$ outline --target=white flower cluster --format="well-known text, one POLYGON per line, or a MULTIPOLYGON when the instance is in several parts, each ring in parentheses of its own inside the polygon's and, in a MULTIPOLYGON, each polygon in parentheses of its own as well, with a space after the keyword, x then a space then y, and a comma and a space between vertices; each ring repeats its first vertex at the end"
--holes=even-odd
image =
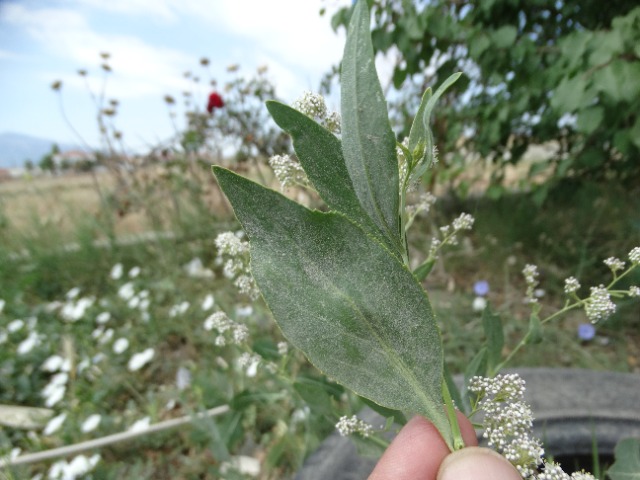
POLYGON ((294 102, 293 107, 294 108, 307 116, 315 120, 331 132, 336 134, 340 133, 341 127, 341 120, 339 112, 329 112, 325 100, 323 96, 312 92, 306 91, 299 99, 294 102))
POLYGON ((635 247, 629 252, 628 257, 632 264, 640 264, 640 247, 635 247))
POLYGON ((249 335, 248 329, 246 325, 238 323, 232 320, 222 311, 218 311, 207 318, 204 323, 204 329, 209 331, 214 329, 219 333, 215 340, 215 344, 218 346, 222 346, 226 345, 228 340, 224 333, 229 333, 228 337, 232 344, 240 344, 248 339, 249 335))
POLYGON ((636 286, 631 286, 629 289, 629 293, 628 293, 630 297, 640 297, 640 287, 636 286))
POLYGON ((341 436, 347 436, 351 434, 356 433, 366 438, 370 436, 373 432, 373 426, 360 419, 355 415, 351 416, 352 417, 342 416, 335 426, 341 436))
POLYGON ((531 264, 527 264, 522 272, 524 276, 527 287, 525 298, 525 303, 535 303, 538 301, 535 295, 536 288, 539 283, 538 279, 539 275, 538 268, 536 265, 531 264))
POLYGON ((421 213, 426 215, 430 210, 432 206, 436 203, 437 199, 433 194, 428 192, 421 194, 417 203, 406 207, 406 210, 410 217, 412 218, 421 213))
POLYGON ((240 239, 237 235, 231 232, 225 232, 218 235, 215 240, 215 244, 218 251, 218 260, 224 264, 223 269, 224 276, 228 279, 233 280, 234 284, 242 294, 246 294, 253 300, 257 299, 259 295, 259 291, 250 272, 249 261, 249 243, 240 239))
POLYGON ((524 402, 525 382, 518 374, 498 375, 494 378, 473 377, 470 382, 468 390, 478 395, 477 409, 484 413, 483 425, 485 429, 483 436, 487 439, 489 446, 494 448, 515 466, 524 479, 539 480, 596 480, 592 475, 582 472, 577 472, 570 476, 563 471, 559 465, 552 463, 548 463, 543 459, 544 451, 540 441, 532 435, 533 415, 528 403, 524 402))
POLYGON ((606 287, 601 285, 597 287, 591 287, 591 293, 585 304, 585 312, 590 321, 595 324, 600 321, 605 320, 611 316, 616 310, 616 306, 612 301, 609 293, 606 287))
POLYGON ((288 154, 283 155, 275 155, 269 158, 268 162, 280 184, 283 191, 290 187, 297 186, 305 187, 309 185, 309 181, 304 170, 298 161, 291 158, 288 154))
POLYGON ((246 369, 246 375, 251 378, 256 376, 258 367, 262 361, 262 357, 258 354, 245 352, 238 359, 238 366, 243 369, 246 369))
POLYGON ((581 286, 578 280, 574 277, 569 277, 565 279, 564 293, 569 294, 574 293, 579 290, 580 286, 581 286))
POLYGON ((464 230, 471 230, 475 220, 471 214, 463 213, 453 221, 451 225, 440 227, 441 239, 434 237, 432 240, 429 252, 429 257, 437 258, 436 254, 439 249, 446 245, 457 245, 458 241, 457 234, 464 230))
POLYGON ((610 257, 604 260, 604 264, 610 268, 613 273, 624 269, 625 265, 625 262, 615 257, 610 257))

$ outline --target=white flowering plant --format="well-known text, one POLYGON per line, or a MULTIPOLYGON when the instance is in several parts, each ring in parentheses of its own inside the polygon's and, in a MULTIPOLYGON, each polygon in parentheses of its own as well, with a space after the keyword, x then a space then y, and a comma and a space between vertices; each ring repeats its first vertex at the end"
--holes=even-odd
MULTIPOLYGON (((529 332, 503 360, 504 337, 500 318, 485 309, 482 319, 487 341, 469 367, 466 394, 461 397, 446 370, 440 331, 428 295, 421 283, 431 270, 441 247, 456 243, 458 234, 473 227, 473 217, 464 213, 449 226, 441 228, 425 259, 415 267, 409 256, 407 233, 418 212, 431 207, 434 198, 424 195, 419 206, 407 206, 407 195, 437 159, 429 120, 438 97, 457 80, 460 74, 453 75, 435 92, 426 90, 407 140, 398 144, 389 124, 386 102, 375 69, 367 2, 359 1, 353 9, 342 66, 342 118, 328 112, 323 102, 309 94, 292 108, 277 102, 266 103, 274 121, 292 137, 296 158, 277 156, 270 163, 283 187, 312 188, 326 205, 320 210, 312 210, 275 191, 218 166, 212 168, 249 240, 242 248, 243 255, 250 251, 250 275, 287 340, 302 351, 317 368, 357 394, 377 410, 401 420, 408 414, 420 414, 432 421, 452 451, 464 446, 455 411, 458 407, 472 415, 483 410, 487 440, 518 468, 524 478, 569 478, 557 465, 543 461, 543 449, 531 433, 532 415, 522 398, 524 386, 518 376, 495 377, 521 346, 537 341, 544 324, 571 309, 582 307, 592 322, 603 320, 615 310, 611 296, 637 296, 637 288, 614 290, 616 283, 640 264, 640 250, 636 248, 629 254, 630 267, 615 258, 605 261, 615 276, 610 284, 592 288, 589 298, 577 297, 578 280, 567 279, 566 292, 569 297, 563 309, 542 320, 535 293, 539 274, 534 264, 525 267, 526 301, 532 308, 529 332)), ((342 416, 336 426, 342 435, 356 432, 367 438, 375 436, 371 428, 356 417, 342 416)), ((246 258, 237 272, 241 276, 248 274, 246 258)), ((579 473, 570 478, 592 478, 589 474, 579 473)))

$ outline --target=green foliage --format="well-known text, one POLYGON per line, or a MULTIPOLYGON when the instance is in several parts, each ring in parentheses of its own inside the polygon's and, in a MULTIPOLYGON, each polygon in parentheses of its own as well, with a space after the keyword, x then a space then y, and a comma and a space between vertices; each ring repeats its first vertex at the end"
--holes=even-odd
POLYGON ((614 480, 636 480, 640 479, 640 439, 631 438, 620 441, 616 446, 615 451, 615 462, 607 471, 607 476, 614 480))
MULTIPOLYGON (((369 13, 363 1, 356 7, 349 29, 342 71, 342 142, 313 122, 276 103, 270 103, 269 107, 277 122, 292 134, 296 151, 310 181, 334 211, 314 212, 275 192, 219 167, 214 167, 214 173, 250 240, 252 274, 267 304, 288 340, 303 351, 320 370, 361 395, 386 408, 421 414, 432 420, 451 445, 450 431, 442 404, 443 363, 441 338, 426 293, 406 265, 408 255, 404 241, 404 184, 401 192, 395 142, 388 121, 386 105, 375 69, 369 30, 369 13)), ((427 101, 424 115, 428 118, 433 102, 427 101)), ((431 130, 424 124, 421 137, 431 130)))
POLYGON ((438 328, 426 294, 408 270, 379 243, 341 214, 310 211, 279 194, 216 166, 214 171, 222 189, 229 199, 251 242, 252 273, 266 302, 287 339, 303 351, 320 370, 356 392, 388 408, 420 413, 433 420, 441 430, 446 431, 440 390, 442 378, 442 348, 438 328))
MULTIPOLYGON (((529 145, 556 141, 559 148, 548 161, 553 173, 550 184, 565 177, 612 179, 631 184, 640 178, 640 169, 637 158, 640 153, 640 117, 636 114, 640 108, 640 9, 635 1, 623 0, 608 3, 605 9, 597 0, 557 2, 551 0, 519 3, 508 0, 451 4, 443 0, 428 2, 401 0, 370 1, 375 19, 372 35, 375 52, 399 51, 393 74, 393 85, 399 92, 391 108, 402 137, 409 134, 410 118, 416 114, 415 98, 427 85, 441 83, 458 69, 464 71, 469 79, 459 83, 445 97, 446 106, 434 120, 434 132, 442 152, 454 152, 466 130, 465 142, 468 148, 492 159, 499 169, 493 180, 499 183, 507 164, 519 161, 529 145)), ((351 11, 345 7, 331 18, 334 29, 347 24, 351 11)), ((451 162, 448 166, 455 175, 459 165, 451 162)), ((462 156, 452 155, 450 162, 463 161, 462 156)))

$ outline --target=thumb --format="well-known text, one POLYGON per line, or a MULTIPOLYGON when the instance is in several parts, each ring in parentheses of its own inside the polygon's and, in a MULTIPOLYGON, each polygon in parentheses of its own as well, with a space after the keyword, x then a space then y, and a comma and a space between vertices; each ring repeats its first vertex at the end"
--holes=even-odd
POLYGON ((438 471, 437 480, 522 480, 521 476, 514 466, 509 463, 506 459, 494 451, 487 448, 475 447, 467 447, 452 453, 445 458, 438 471))

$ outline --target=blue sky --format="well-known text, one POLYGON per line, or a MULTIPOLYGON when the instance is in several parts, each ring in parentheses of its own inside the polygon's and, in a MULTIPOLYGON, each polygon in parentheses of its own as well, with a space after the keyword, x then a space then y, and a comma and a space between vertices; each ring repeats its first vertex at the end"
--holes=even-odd
POLYGON ((231 64, 240 64, 242 74, 252 75, 259 66, 268 65, 268 76, 275 83, 279 97, 290 102, 299 97, 304 90, 317 90, 322 75, 341 58, 345 32, 334 33, 330 26, 330 16, 338 7, 350 4, 348 0, 0 0, 0 132, 14 132, 38 136, 60 142, 78 143, 61 116, 58 96, 49 88, 54 79, 63 81, 62 95, 67 117, 89 144, 98 145, 94 108, 84 79, 77 74, 78 69, 87 69, 90 88, 95 92, 100 90, 102 76, 100 52, 110 52, 113 71, 106 86, 106 97, 118 99, 120 103, 116 126, 124 132, 126 144, 134 149, 157 143, 171 135, 173 129, 163 97, 169 93, 180 102, 183 90, 193 90, 196 99, 204 103, 210 89, 205 82, 198 89, 182 75, 186 70, 205 76, 199 61, 204 56, 211 60, 210 73, 221 85, 233 77, 226 69, 231 64), (323 6, 328 10, 323 18, 318 13, 323 6))

